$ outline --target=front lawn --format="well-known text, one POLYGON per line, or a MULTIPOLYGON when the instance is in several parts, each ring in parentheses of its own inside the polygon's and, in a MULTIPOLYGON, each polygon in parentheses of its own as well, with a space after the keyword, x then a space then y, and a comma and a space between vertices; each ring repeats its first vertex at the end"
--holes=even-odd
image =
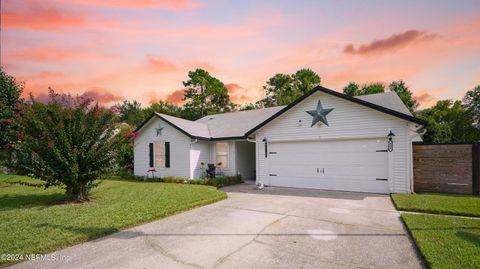
POLYGON ((407 211, 425 212, 427 213, 442 214, 480 217, 480 196, 447 194, 440 194, 427 193, 423 194, 392 194, 392 198, 398 210, 407 211))
POLYGON ((427 264, 432 268, 478 268, 480 265, 480 220, 447 216, 403 213, 401 215, 412 235, 427 264))
MULTIPOLYGON (((91 191, 91 202, 79 204, 57 204, 65 199, 64 190, 57 188, 46 189, 26 186, 11 183, 19 180, 37 184, 42 182, 29 178, 0 174, 0 254, 20 254, 45 253, 93 239, 133 226, 160 218, 226 198, 226 194, 213 187, 194 185, 159 183, 152 183, 112 180, 105 180, 96 188, 91 191)), ((0 260, 0 265, 5 265, 8 261, 0 260)))

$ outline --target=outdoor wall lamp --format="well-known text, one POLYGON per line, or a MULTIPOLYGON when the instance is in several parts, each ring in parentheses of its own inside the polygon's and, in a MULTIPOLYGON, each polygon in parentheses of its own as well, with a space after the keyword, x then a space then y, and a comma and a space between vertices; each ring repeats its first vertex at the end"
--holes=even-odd
POLYGON ((393 130, 390 130, 387 136, 388 138, 388 146, 387 148, 388 152, 392 152, 393 150, 393 139, 392 137, 396 135, 391 131, 393 130))
POLYGON ((267 152, 268 148, 267 147, 267 140, 265 136, 262 141, 263 142, 264 142, 265 157, 266 159, 268 157, 267 152))

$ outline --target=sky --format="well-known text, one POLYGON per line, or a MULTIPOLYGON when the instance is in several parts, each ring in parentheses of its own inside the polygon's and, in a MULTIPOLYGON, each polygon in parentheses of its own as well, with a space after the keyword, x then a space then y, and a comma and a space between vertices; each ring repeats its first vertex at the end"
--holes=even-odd
POLYGON ((439 99, 462 99, 465 92, 480 84, 480 0, 388 1, 379 0, 363 1, 307 1, 143 0, 1 0, 1 65, 7 73, 26 83, 24 96, 30 93, 39 98, 45 98, 49 87, 59 92, 90 97, 105 105, 109 105, 126 100, 138 100, 145 106, 160 100, 181 104, 184 88, 182 82, 188 79, 188 71, 203 68, 226 84, 233 102, 241 103, 254 102, 263 97, 262 85, 275 73, 293 73, 300 68, 309 68, 320 74, 322 86, 339 91, 351 80, 360 84, 378 82, 387 84, 393 80, 404 79, 423 108, 431 106, 439 99))

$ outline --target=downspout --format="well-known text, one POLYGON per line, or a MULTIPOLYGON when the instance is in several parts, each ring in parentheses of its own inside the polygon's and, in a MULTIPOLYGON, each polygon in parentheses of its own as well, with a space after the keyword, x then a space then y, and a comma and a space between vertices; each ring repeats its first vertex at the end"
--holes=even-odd
POLYGON ((410 130, 414 132, 414 134, 409 136, 408 142, 410 150, 409 149, 410 155, 410 189, 412 194, 415 194, 414 187, 413 167, 413 139, 418 136, 422 136, 426 132, 426 128, 427 127, 423 126, 419 129, 414 131, 410 129, 410 130))

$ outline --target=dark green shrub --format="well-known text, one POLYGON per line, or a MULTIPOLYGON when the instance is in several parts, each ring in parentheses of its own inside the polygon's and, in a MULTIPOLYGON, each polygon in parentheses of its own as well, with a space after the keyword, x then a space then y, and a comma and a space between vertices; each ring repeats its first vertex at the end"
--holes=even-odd
POLYGON ((151 178, 152 177, 135 176, 130 174, 124 174, 122 177, 123 179, 139 181, 152 182, 160 182, 169 183, 184 184, 207 185, 219 187, 243 183, 243 181, 240 175, 234 176, 221 176, 214 178, 210 178, 192 179, 176 177, 170 176, 162 178, 157 177, 151 178))

